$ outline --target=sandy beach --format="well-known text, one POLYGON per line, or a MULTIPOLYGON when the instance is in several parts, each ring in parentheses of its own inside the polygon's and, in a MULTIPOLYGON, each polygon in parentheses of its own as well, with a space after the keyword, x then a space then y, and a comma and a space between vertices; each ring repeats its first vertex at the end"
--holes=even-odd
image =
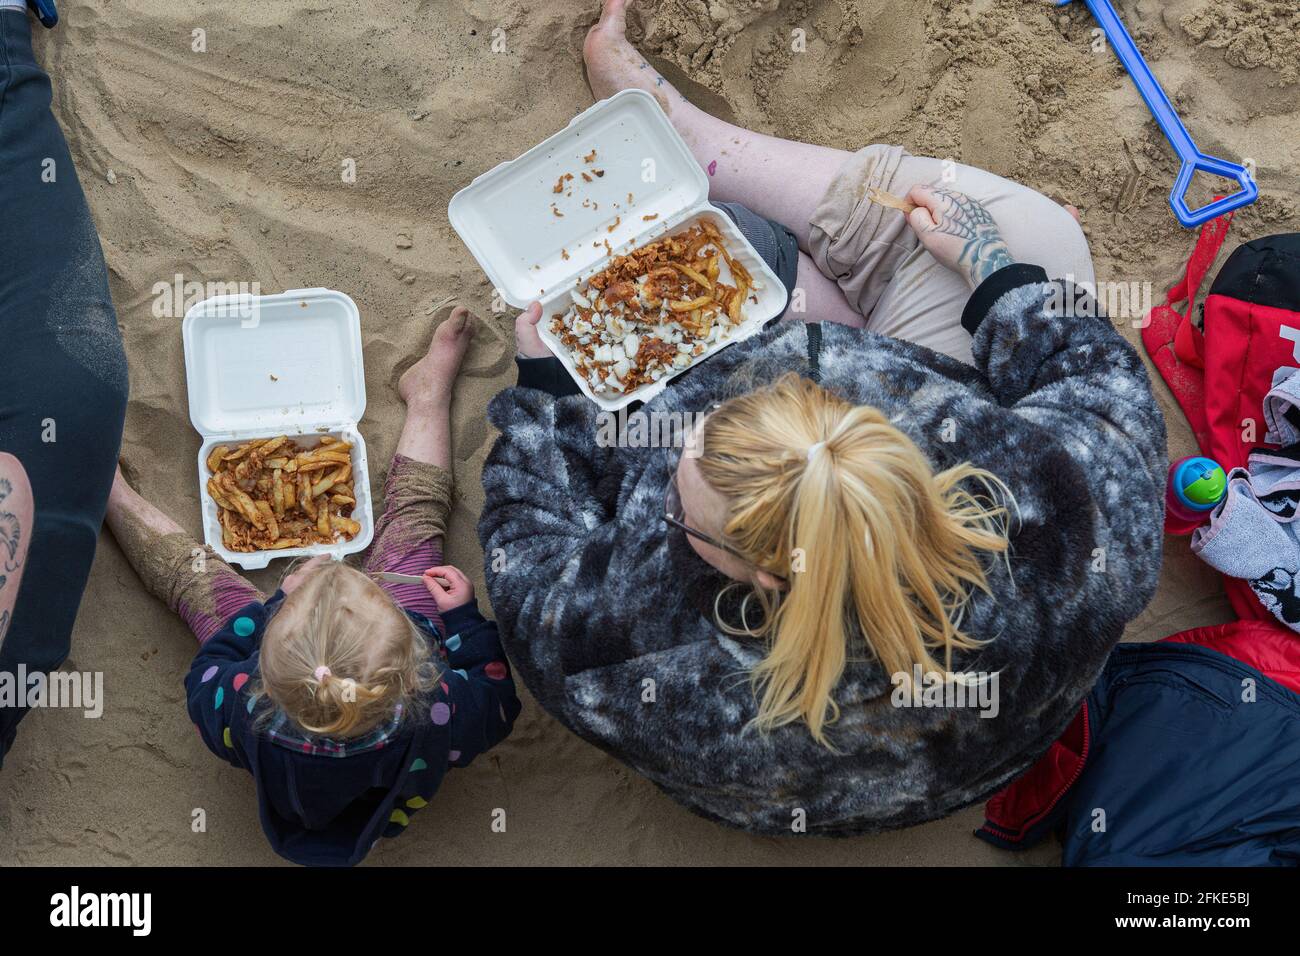
MULTIPOLYGON (((201 440, 189 421, 179 314, 160 314, 156 285, 176 281, 258 282, 263 293, 322 286, 347 292, 361 309, 368 405, 361 427, 369 446, 372 490, 378 495, 402 418, 395 383, 455 301, 469 306, 479 322, 453 404, 457 492, 446 556, 484 588, 475 524, 483 499, 478 475, 493 438, 484 406, 514 379, 513 312, 493 313, 490 285, 447 221, 447 201, 476 175, 523 152, 593 103, 582 69, 582 39, 598 13, 597 1, 427 0, 390 6, 356 2, 73 0, 59 4, 65 23, 36 42, 101 237, 133 378, 123 457, 140 491, 196 535, 201 531, 194 459, 201 440)), ((1162 302, 1195 239, 1175 221, 1166 200, 1177 162, 1113 54, 1091 49, 1093 22, 1082 3, 1063 9, 1030 0, 651 0, 634 4, 632 39, 657 68, 699 105, 747 128, 847 149, 879 141, 993 170, 1080 208, 1101 279, 1146 286, 1162 302)), ((99 720, 68 710, 32 714, 0 774, 0 864, 278 864, 259 827, 252 779, 209 755, 186 717, 181 681, 196 646, 184 624, 144 591, 111 537, 103 535, 65 669, 103 672, 106 704, 99 720), (207 832, 191 832, 194 808, 206 811, 207 832)), ((848 840, 750 837, 693 817, 636 774, 564 730, 522 693, 525 709, 511 737, 468 769, 451 774, 423 819, 403 839, 379 844, 366 864, 762 864, 1051 865, 1060 857, 1054 842, 1017 856, 976 841, 980 806, 919 828, 848 840), (492 809, 507 809, 507 832, 491 831, 492 809)), ((1261 198, 1236 218, 1230 243, 1300 229, 1300 17, 1293 0, 1124 0, 1121 11, 1204 151, 1256 164, 1261 198)), ((1139 641, 1233 618, 1216 575, 1170 537, 1160 591, 1127 635, 1139 641)), ((1173 458, 1193 451, 1191 433, 1167 390, 1158 383, 1173 458)), ((249 578, 269 592, 283 570, 279 562, 249 578)), ((1115 322, 1138 344, 1140 315, 1115 322)))

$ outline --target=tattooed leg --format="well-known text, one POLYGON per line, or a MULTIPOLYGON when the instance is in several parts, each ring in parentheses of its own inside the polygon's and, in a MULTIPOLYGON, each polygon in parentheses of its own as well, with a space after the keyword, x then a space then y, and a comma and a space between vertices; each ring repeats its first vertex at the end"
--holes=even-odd
POLYGON ((25 566, 34 513, 32 494, 26 471, 16 457, 7 453, 0 453, 0 647, 2 647, 11 621, 25 566))

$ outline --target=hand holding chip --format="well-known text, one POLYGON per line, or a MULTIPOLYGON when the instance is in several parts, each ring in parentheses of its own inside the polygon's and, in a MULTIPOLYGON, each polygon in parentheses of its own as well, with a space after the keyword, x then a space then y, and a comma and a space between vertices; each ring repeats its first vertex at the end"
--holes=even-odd
POLYGON ((474 600, 474 588, 472 582, 458 569, 450 565, 434 567, 426 570, 422 576, 426 587, 432 596, 439 611, 444 613, 474 600))
POLYGON ((907 198, 917 206, 908 215, 908 221, 926 250, 943 265, 965 279, 973 290, 993 273, 1014 262, 997 224, 985 206, 971 197, 951 189, 917 185, 909 191, 907 198))

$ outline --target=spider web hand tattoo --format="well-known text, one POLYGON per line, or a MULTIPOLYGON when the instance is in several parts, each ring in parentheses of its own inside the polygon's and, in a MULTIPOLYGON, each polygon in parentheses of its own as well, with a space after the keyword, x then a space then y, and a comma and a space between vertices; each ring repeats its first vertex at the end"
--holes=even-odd
POLYGON ((1014 262, 995 222, 983 204, 964 194, 946 189, 936 189, 935 192, 946 200, 942 215, 938 222, 930 231, 952 236, 964 240, 964 245, 957 261, 965 267, 976 285, 998 270, 1014 262))

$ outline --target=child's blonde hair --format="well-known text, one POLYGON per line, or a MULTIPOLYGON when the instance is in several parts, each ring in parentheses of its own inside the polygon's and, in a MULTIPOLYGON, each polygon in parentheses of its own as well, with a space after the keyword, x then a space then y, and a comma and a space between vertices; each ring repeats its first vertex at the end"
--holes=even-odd
POLYGON ((267 624, 261 646, 259 691, 301 728, 313 734, 346 739, 361 736, 392 717, 399 702, 408 715, 414 698, 432 687, 438 674, 433 666, 427 637, 373 579, 341 562, 329 562, 314 570, 286 598, 267 624))
POLYGON ((766 730, 802 719, 819 742, 830 747, 824 729, 839 717, 832 694, 844 671, 853 636, 858 633, 887 675, 939 669, 933 653, 938 651, 948 671, 954 649, 971 649, 980 644, 959 628, 972 589, 988 590, 982 555, 1007 552, 1007 509, 993 500, 995 493, 1010 502, 1010 491, 989 472, 964 463, 937 473, 917 445, 875 408, 852 405, 793 373, 768 386, 726 402, 704 420, 699 468, 707 483, 727 500, 722 539, 755 566, 785 580, 784 592, 753 586, 765 613, 760 627, 717 621, 727 633, 766 637, 769 651, 750 675, 762 695, 756 725, 766 730), (978 497, 962 486, 973 482, 985 492, 978 497))

